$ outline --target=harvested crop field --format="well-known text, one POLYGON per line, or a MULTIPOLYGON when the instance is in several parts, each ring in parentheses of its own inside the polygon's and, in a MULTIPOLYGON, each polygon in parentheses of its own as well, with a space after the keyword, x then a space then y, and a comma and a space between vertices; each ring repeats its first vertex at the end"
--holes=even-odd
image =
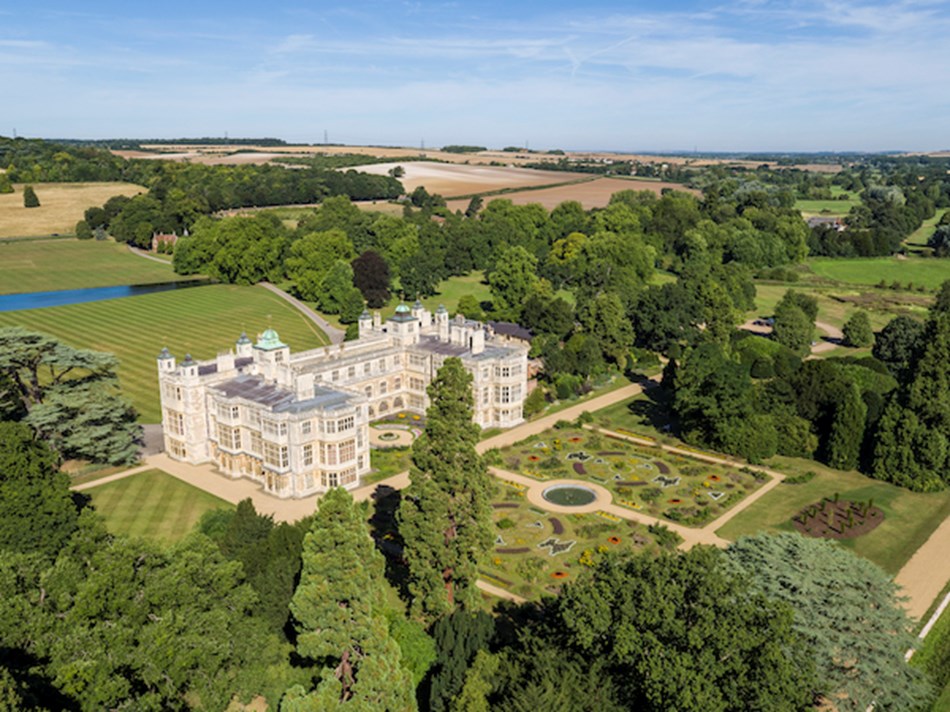
POLYGON ((377 175, 386 175, 395 166, 402 166, 404 173, 400 180, 409 193, 421 185, 430 193, 437 193, 447 197, 509 189, 557 184, 590 178, 586 174, 555 171, 545 171, 503 166, 464 165, 427 162, 393 162, 360 166, 359 171, 377 175))
MULTIPOLYGON (((698 196, 699 192, 678 184, 655 181, 631 180, 616 178, 598 178, 593 180, 554 187, 507 193, 498 196, 486 197, 486 204, 493 199, 500 198, 508 199, 519 205, 531 203, 538 203, 550 210, 565 201, 571 200, 580 202, 585 209, 605 207, 614 193, 625 190, 649 190, 659 195, 664 188, 689 192, 698 196)), ((469 201, 464 200, 448 201, 447 205, 452 210, 465 209, 469 201)))
POLYGON ((89 207, 100 206, 113 196, 120 195, 132 196, 145 191, 142 186, 129 183, 113 182, 94 183, 40 183, 32 184, 40 202, 40 207, 26 209, 23 204, 23 185, 17 183, 13 194, 0 194, 0 238, 27 236, 40 236, 56 234, 73 234, 77 222, 83 218, 84 211, 89 207))

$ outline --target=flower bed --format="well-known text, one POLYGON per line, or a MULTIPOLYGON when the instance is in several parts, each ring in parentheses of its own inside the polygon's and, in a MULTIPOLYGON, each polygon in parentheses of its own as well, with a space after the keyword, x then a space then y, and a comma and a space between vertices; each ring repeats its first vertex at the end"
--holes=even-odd
POLYGON ((716 518, 765 482, 760 473, 721 466, 643 446, 581 429, 562 428, 545 432, 499 451, 500 466, 538 480, 577 479, 597 484, 611 492, 615 504, 689 526, 701 526, 716 518))

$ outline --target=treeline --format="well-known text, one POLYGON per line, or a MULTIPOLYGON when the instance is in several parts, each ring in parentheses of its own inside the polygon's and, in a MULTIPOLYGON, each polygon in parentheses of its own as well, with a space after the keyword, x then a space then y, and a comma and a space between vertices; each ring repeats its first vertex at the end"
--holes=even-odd
POLYGON ((663 385, 669 393, 682 437, 692 444, 742 456, 757 463, 776 454, 817 459, 837 469, 858 469, 877 478, 919 491, 939 490, 948 485, 950 422, 950 358, 950 281, 942 288, 925 324, 903 316, 895 318, 875 337, 865 315, 856 315, 846 324, 845 337, 851 347, 873 345, 873 356, 801 360, 811 342, 817 305, 813 297, 790 291, 777 306, 773 339, 735 332, 728 343, 704 343, 671 360, 665 371, 663 385))
POLYGON ((520 206, 501 198, 482 208, 480 198, 474 198, 465 213, 444 210, 441 199, 418 189, 402 217, 363 212, 341 197, 328 199, 291 232, 270 216, 196 223, 192 236, 177 243, 174 268, 182 274, 203 273, 220 280, 250 283, 263 279, 292 281, 297 294, 351 323, 363 308, 352 287, 357 286, 372 308, 382 304, 393 289, 410 299, 432 295, 441 279, 483 270, 493 295, 490 305, 466 298, 459 307, 470 318, 521 322, 536 333, 535 352, 548 360, 547 378, 563 393, 577 392, 610 367, 626 368, 632 346, 663 351, 671 341, 695 339, 704 328, 719 332, 740 323, 755 294, 751 279, 753 269, 797 263, 805 256, 807 228, 797 212, 765 197, 739 192, 701 201, 688 193, 672 192, 659 197, 649 191, 620 191, 605 208, 588 211, 571 200, 549 211, 536 204, 520 206), (647 286, 657 265, 679 276, 676 285, 647 286))
POLYGON ((227 209, 273 205, 315 203, 331 196, 345 196, 351 200, 393 199, 403 194, 402 183, 390 176, 375 176, 350 170, 345 172, 319 168, 291 169, 275 165, 215 166, 167 162, 139 161, 137 166, 144 170, 136 174, 137 182, 150 186, 148 193, 130 198, 123 196, 112 197, 104 206, 89 208, 77 228, 77 235, 89 236, 100 228, 119 240, 141 247, 149 246, 153 232, 176 233, 180 235, 191 229, 200 216, 227 209))

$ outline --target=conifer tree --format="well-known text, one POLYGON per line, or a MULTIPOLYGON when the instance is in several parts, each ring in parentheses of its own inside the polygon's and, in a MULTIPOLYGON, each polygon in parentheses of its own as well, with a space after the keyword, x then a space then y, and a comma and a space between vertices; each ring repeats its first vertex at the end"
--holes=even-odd
POLYGON ((24 187, 23 194, 24 207, 31 208, 40 207, 40 202, 31 184, 24 187))
POLYGON ((827 445, 827 456, 828 464, 837 469, 846 470, 857 468, 863 438, 867 407, 861 396, 860 388, 853 382, 849 388, 844 389, 841 399, 836 406, 827 445))
POLYGON ((938 490, 950 483, 950 351, 950 283, 945 283, 924 327, 915 356, 908 367, 906 381, 892 396, 879 422, 872 467, 874 476, 919 491, 938 490))
POLYGON ((438 617, 460 607, 471 607, 477 599, 476 579, 479 563, 491 545, 490 514, 490 482, 486 467, 475 449, 480 428, 472 421, 473 402, 472 379, 459 358, 448 358, 427 391, 431 400, 425 432, 413 444, 410 486, 405 492, 399 513, 400 531, 405 543, 405 555, 409 569, 409 590, 413 597, 414 612, 423 617, 438 617))
POLYGON ((321 499, 311 530, 304 539, 301 578, 290 605, 298 631, 297 650, 301 656, 315 662, 322 669, 315 690, 309 691, 298 685, 289 690, 280 709, 293 711, 370 710, 399 712, 416 709, 410 673, 401 666, 398 645, 389 637, 383 598, 384 563, 369 533, 362 508, 355 505, 349 493, 338 487, 330 491, 321 499))

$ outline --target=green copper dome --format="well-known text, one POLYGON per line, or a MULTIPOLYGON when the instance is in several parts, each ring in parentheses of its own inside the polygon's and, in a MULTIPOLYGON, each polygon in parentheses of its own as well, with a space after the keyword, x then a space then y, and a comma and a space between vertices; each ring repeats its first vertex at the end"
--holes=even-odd
POLYGON ((403 303, 400 303, 395 310, 396 314, 406 314, 410 313, 409 307, 403 303))
POLYGON ((260 335, 258 341, 255 345, 255 348, 268 351, 287 347, 280 339, 276 331, 272 328, 268 328, 260 335))

